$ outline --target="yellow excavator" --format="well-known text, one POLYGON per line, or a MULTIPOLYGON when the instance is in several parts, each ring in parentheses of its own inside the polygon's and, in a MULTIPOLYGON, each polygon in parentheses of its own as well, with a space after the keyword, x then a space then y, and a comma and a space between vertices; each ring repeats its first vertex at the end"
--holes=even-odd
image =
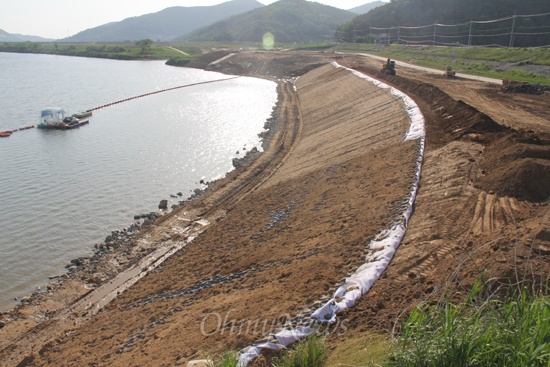
POLYGON ((451 65, 447 64, 445 72, 443 75, 446 77, 456 77, 456 71, 454 70, 453 69, 451 65))

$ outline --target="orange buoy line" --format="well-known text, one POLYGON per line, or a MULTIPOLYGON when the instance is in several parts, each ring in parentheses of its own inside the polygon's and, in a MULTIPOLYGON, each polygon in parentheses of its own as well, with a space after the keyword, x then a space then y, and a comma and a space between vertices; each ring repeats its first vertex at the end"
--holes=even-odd
POLYGON ((33 125, 29 125, 31 126, 27 126, 20 128, 12 130, 1 131, 0 133, 0 137, 8 137, 10 136, 15 132, 30 129, 36 127, 33 125))
POLYGON ((195 83, 174 87, 160 90, 148 93, 143 94, 128 98, 120 100, 110 103, 96 107, 86 110, 86 112, 90 112, 107 107, 124 102, 156 94, 174 90, 193 86, 212 83, 230 80, 235 79, 240 77, 236 76, 234 77, 227 78, 195 83))
MULTIPOLYGON (((234 77, 220 79, 209 81, 195 83, 179 86, 169 88, 147 93, 117 101, 103 105, 86 110, 86 112, 90 112, 124 102, 156 94, 174 90, 193 86, 212 83, 220 82, 235 79, 240 77, 236 76, 234 77)), ((8 130, 0 132, 0 137, 9 137, 15 132, 23 130, 30 129, 36 127, 33 125, 22 127, 22 128, 12 130, 8 130)))

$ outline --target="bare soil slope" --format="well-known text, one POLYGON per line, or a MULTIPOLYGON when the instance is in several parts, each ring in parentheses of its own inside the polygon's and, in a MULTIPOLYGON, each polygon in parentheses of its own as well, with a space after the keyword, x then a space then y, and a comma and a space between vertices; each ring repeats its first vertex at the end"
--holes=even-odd
MULTIPOLYGON (((396 256, 384 277, 375 284, 371 297, 365 297, 359 306, 349 312, 350 324, 362 330, 374 327, 389 331, 403 312, 420 300, 437 299, 444 294, 464 294, 483 272, 485 280, 492 280, 495 287, 500 284, 537 283, 546 281, 550 273, 548 265, 550 216, 548 202, 550 195, 550 121, 545 111, 548 96, 504 94, 498 87, 479 82, 456 80, 400 69, 396 77, 378 76, 387 82, 406 92, 420 104, 427 121, 427 145, 420 190, 406 236, 396 256)), ((377 73, 377 65, 369 60, 353 58, 345 60, 348 66, 373 74, 377 73)))
POLYGON ((187 360, 246 346, 260 339, 265 331, 274 331, 283 319, 294 318, 295 325, 306 321, 312 307, 329 298, 336 287, 364 261, 365 248, 375 234, 388 227, 402 211, 415 174, 418 142, 402 142, 409 124, 403 106, 392 94, 329 64, 331 60, 380 78, 409 94, 420 105, 427 122, 427 144, 420 190, 406 236, 387 272, 353 310, 340 315, 348 333, 334 336, 334 342, 366 329, 389 330, 402 312, 421 299, 440 296, 444 291, 463 293, 485 269, 487 276, 506 282, 547 278, 550 249, 548 198, 550 135, 550 122, 545 118, 546 96, 517 97, 519 107, 503 109, 516 96, 503 94, 484 83, 451 81, 398 70, 398 77, 381 76, 378 65, 363 57, 321 53, 260 53, 238 53, 208 68, 231 73, 282 78, 301 75, 294 85, 281 81, 277 128, 265 155, 215 184, 208 194, 159 219, 132 242, 137 249, 182 248, 101 310, 95 303, 77 302, 85 293, 76 286, 63 288, 3 316, 0 334, 0 358, 7 366, 141 366, 182 366, 187 360), (527 115, 534 123, 524 123, 527 115))

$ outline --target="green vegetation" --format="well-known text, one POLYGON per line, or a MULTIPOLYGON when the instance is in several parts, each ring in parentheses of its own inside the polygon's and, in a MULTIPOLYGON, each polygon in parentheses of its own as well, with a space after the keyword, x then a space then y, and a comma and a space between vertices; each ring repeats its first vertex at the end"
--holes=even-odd
MULTIPOLYGON (((547 286, 538 292, 531 289, 515 287, 505 295, 497 296, 498 291, 486 296, 487 290, 482 282, 478 281, 462 301, 454 302, 447 298, 435 303, 424 302, 418 305, 401 325, 400 335, 392 342, 385 336, 371 332, 358 334, 337 343, 330 351, 325 338, 314 334, 298 342, 278 359, 272 360, 272 367, 360 367, 539 367, 550 367, 550 299, 547 286)), ((235 367, 237 363, 237 353, 228 353, 214 363, 214 367, 235 367)))
POLYGON ((197 46, 199 45, 177 44, 179 45, 172 45, 171 47, 175 48, 190 55, 201 55, 202 53, 201 47, 197 46))
MULTIPOLYGON (((308 337, 293 344, 293 348, 285 352, 281 358, 275 358, 271 367, 322 367, 326 364, 328 352, 324 337, 320 337, 313 333, 308 337)), ((214 360, 213 367, 236 367, 238 362, 238 353, 234 352, 226 352, 220 359, 214 360)))
POLYGON ((141 60, 145 59, 156 60, 168 59, 172 57, 179 57, 181 54, 169 48, 165 45, 157 44, 152 44, 144 48, 133 43, 91 44, 45 43, 26 42, 22 43, 4 43, 0 44, 0 52, 30 53, 43 54, 54 54, 58 55, 86 57, 103 58, 125 60, 141 60))
POLYGON ((324 42, 312 42, 310 43, 292 44, 286 45, 282 45, 284 48, 297 51, 304 50, 314 50, 319 51, 332 49, 335 45, 334 43, 324 42))
POLYGON ((492 298, 483 302, 476 302, 478 288, 474 287, 470 297, 462 303, 456 304, 447 301, 434 305, 423 303, 416 308, 403 326, 400 345, 393 351, 389 366, 409 367, 459 367, 470 366, 489 367, 493 366, 506 367, 526 366, 535 367, 547 367, 550 362, 550 298, 542 295, 530 296, 525 289, 502 299, 492 298))
POLYGON ((442 23, 460 23, 472 20, 479 20, 496 19, 513 15, 515 11, 519 14, 539 14, 548 12, 548 2, 539 0, 524 0, 520 2, 516 0, 501 0, 497 2, 490 0, 393 0, 388 4, 374 9, 368 13, 361 15, 352 21, 357 25, 364 25, 377 27, 406 26, 418 26, 432 24, 436 21, 442 23))
POLYGON ((148 53, 146 52, 150 51, 153 41, 150 39, 143 39, 136 42, 135 45, 141 49, 140 53, 143 54, 148 53))
POLYGON ((213 361, 212 366, 213 367, 236 367, 238 363, 238 353, 236 352, 226 352, 220 359, 216 360, 213 361))
MULTIPOLYGON (((490 48, 468 47, 418 46, 397 45, 393 44, 389 46, 360 43, 336 43, 325 42, 293 43, 285 44, 277 41, 276 47, 292 50, 315 50, 364 52, 394 59, 398 61, 397 65, 399 69, 399 61, 444 70, 446 65, 450 63, 457 72, 500 79, 508 79, 550 85, 550 48, 490 48)), ((250 48, 252 44, 240 43, 205 42, 199 43, 194 42, 173 44, 151 44, 149 50, 145 53, 136 44, 128 43, 100 44, 78 44, 26 42, 22 43, 0 43, 0 52, 36 53, 129 60, 167 60, 168 65, 185 66, 202 54, 202 49, 221 48, 231 49, 250 48), (171 46, 190 55, 187 56, 170 48, 171 46)), ((252 46, 261 47, 260 40, 252 46)))
POLYGON ((281 0, 267 6, 242 14, 237 15, 191 33, 183 38, 189 41, 236 42, 261 42, 264 34, 268 32, 273 33, 276 43, 285 43, 333 40, 335 31, 337 27, 353 18, 355 14, 347 11, 313 2, 302 0, 281 0))
POLYGON ((193 59, 189 57, 181 56, 176 56, 178 57, 173 57, 169 58, 166 62, 166 65, 172 66, 176 66, 181 67, 188 65, 193 59))
POLYGON ((444 70, 446 64, 450 64, 458 72, 474 75, 504 79, 508 79, 532 82, 533 83, 550 84, 550 77, 549 68, 542 68, 550 66, 550 49, 538 48, 490 48, 468 47, 413 46, 397 45, 384 46, 369 44, 356 44, 344 43, 336 45, 334 50, 370 53, 422 66, 444 70), (540 69, 546 69, 546 74, 541 74, 534 71, 540 69))
MULTIPOLYGON (((370 34, 369 29, 373 27, 385 28, 401 26, 414 27, 431 25, 435 23, 451 25, 467 24, 462 27, 445 30, 440 27, 439 32, 454 32, 452 37, 442 43, 468 43, 469 21, 493 20, 518 15, 532 15, 549 13, 550 9, 549 1, 533 0, 501 0, 497 1, 489 0, 393 0, 389 3, 374 9, 365 14, 356 17, 350 21, 340 26, 337 31, 338 39, 348 42, 356 42, 358 37, 362 38, 370 34), (466 38, 458 36, 465 33, 466 38)), ((549 16, 541 17, 519 17, 514 20, 510 19, 497 24, 490 23, 477 25, 478 34, 489 35, 496 35, 507 32, 513 27, 517 34, 536 32, 532 37, 515 36, 514 45, 524 47, 541 46, 550 45, 550 36, 547 32, 549 16)), ((473 45, 494 44, 508 45, 510 37, 505 35, 502 39, 498 36, 488 38, 484 36, 471 40, 473 45)), ((428 29, 428 34, 433 32, 428 29)), ((413 39, 413 43, 419 40, 413 39)))
POLYGON ((319 337, 314 333, 308 337, 296 343, 296 346, 285 354, 272 365, 275 367, 323 367, 326 362, 328 351, 323 337, 319 337))

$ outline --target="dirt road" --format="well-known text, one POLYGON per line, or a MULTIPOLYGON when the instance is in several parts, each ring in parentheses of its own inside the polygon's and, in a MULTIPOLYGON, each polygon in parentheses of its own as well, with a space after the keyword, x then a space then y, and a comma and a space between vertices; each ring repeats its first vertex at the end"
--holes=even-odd
POLYGON ((545 115, 548 97, 505 95, 496 87, 473 81, 451 81, 414 72, 399 72, 397 77, 380 75, 378 62, 359 56, 346 56, 330 53, 242 53, 209 66, 213 69, 229 73, 278 78, 300 77, 293 83, 280 80, 276 128, 265 153, 219 182, 214 183, 207 194, 163 217, 134 239, 132 251, 152 254, 162 248, 182 247, 154 269, 145 269, 139 280, 100 310, 81 300, 101 291, 99 285, 87 296, 75 278, 48 295, 3 316, 0 332, 0 358, 7 366, 140 366, 180 366, 189 360, 248 346, 291 319, 295 326, 308 321, 310 311, 327 299, 365 259, 366 246, 375 235, 392 224, 400 214, 415 177, 419 143, 402 141, 410 123, 402 103, 392 94, 329 64, 333 61, 379 78, 410 95, 422 109, 427 125, 427 143, 420 189, 405 239, 384 276, 354 308, 339 315, 341 331, 333 334, 333 343, 367 329, 390 330, 399 315, 420 299, 464 292, 483 271, 498 284, 547 278, 550 249, 550 216, 548 208, 550 173, 550 123, 545 115))
MULTIPOLYGON (((401 69, 405 68, 408 69, 413 69, 421 72, 427 74, 431 74, 439 76, 443 74, 442 70, 435 69, 421 66, 401 61, 398 61, 398 67, 401 69)), ((502 79, 498 79, 478 76, 460 73, 457 73, 456 76, 463 79, 467 79, 472 80, 479 81, 492 84, 501 85, 502 83, 502 79)), ((362 56, 370 58, 377 60, 381 62, 386 62, 387 58, 370 54, 359 54, 362 56)), ((354 56, 358 54, 350 54, 354 56)))

